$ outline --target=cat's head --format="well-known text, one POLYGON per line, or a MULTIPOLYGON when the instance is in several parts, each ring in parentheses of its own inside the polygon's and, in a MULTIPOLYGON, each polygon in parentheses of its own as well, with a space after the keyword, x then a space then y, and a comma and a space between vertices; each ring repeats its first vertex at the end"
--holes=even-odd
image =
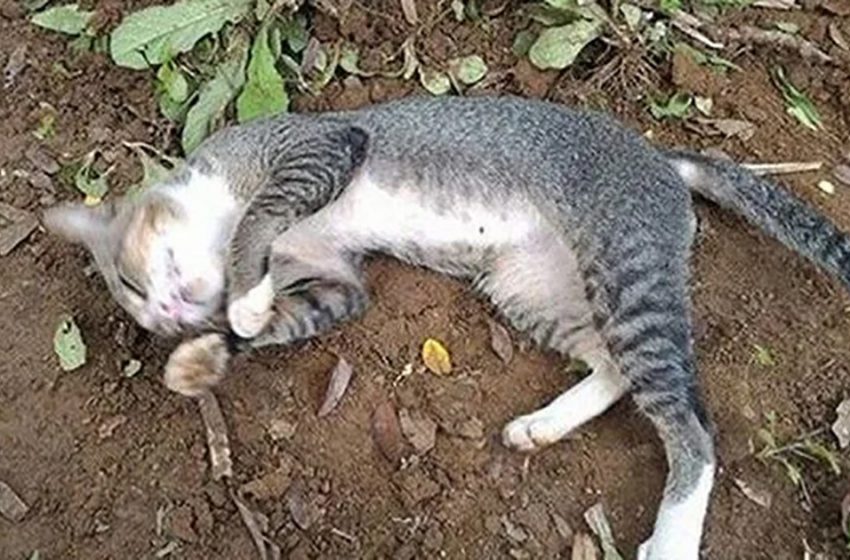
POLYGON ((186 211, 178 202, 161 192, 152 191, 136 199, 126 198, 89 207, 82 204, 66 204, 49 209, 44 216, 44 223, 48 230, 87 247, 114 298, 143 328, 160 334, 173 335, 186 328, 205 326, 221 307, 224 288, 223 257, 210 250, 192 230, 186 211))

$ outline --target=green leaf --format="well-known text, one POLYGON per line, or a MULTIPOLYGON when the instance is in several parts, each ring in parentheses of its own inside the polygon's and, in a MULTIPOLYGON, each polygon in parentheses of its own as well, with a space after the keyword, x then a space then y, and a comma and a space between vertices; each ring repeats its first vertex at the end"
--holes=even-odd
POLYGON ((339 63, 339 65, 342 69, 350 74, 365 77, 373 76, 375 73, 362 70, 359 66, 359 53, 358 48, 356 45, 349 43, 345 43, 342 48, 339 63))
POLYGON ((682 4, 681 0, 659 0, 659 8, 663 13, 671 14, 678 11, 682 8, 682 4))
POLYGON ((797 23, 780 21, 774 23, 775 28, 785 33, 793 35, 799 33, 800 27, 797 23))
POLYGON ((249 11, 252 5, 251 0, 184 0, 168 6, 154 6, 129 14, 112 33, 110 44, 111 55, 116 64, 135 69, 143 69, 149 66, 163 63, 179 53, 190 51, 199 39, 207 35, 218 32, 228 22, 234 23, 242 19, 249 11))
POLYGON ((177 103, 182 103, 188 98, 189 92, 189 85, 185 76, 179 68, 171 62, 167 62, 160 67, 157 73, 157 79, 165 94, 173 101, 177 103))
POLYGON ((76 188, 85 195, 84 204, 92 206, 100 203, 108 190, 107 178, 109 171, 101 174, 93 169, 93 164, 96 158, 98 152, 95 150, 86 155, 82 164, 75 174, 74 181, 76 188))
POLYGON ((455 20, 458 22, 464 21, 465 12, 465 8, 463 0, 452 0, 451 5, 455 20))
POLYGON ((54 350, 59 359, 59 364, 62 369, 66 371, 71 371, 80 367, 86 363, 86 347, 82 339, 81 333, 74 321, 72 317, 68 316, 62 318, 54 336, 54 350))
POLYGON ((29 12, 34 12, 41 9, 48 4, 50 0, 20 0, 20 4, 29 12))
POLYGON ((298 14, 284 20, 281 27, 281 37, 286 40, 289 47, 294 53, 299 53, 305 49, 309 40, 309 33, 306 28, 306 21, 302 14, 298 14))
POLYGON ((804 93, 796 88, 787 78, 781 66, 774 71, 775 81, 782 93, 787 105, 786 112, 795 118, 803 125, 813 130, 819 130, 822 126, 822 120, 819 113, 814 105, 804 93))
POLYGON ((641 9, 637 5, 626 3, 621 4, 619 9, 629 29, 634 32, 638 30, 643 20, 643 14, 641 9))
POLYGON ((432 94, 438 96, 447 93, 451 88, 451 82, 449 76, 442 72, 421 66, 419 66, 419 76, 420 82, 425 89, 432 94))
POLYGON ((518 33, 515 38, 512 45, 512 51, 515 56, 520 57, 526 56, 537 37, 537 36, 532 30, 523 30, 518 33))
POLYGON ((222 117, 228 105, 236 96, 241 89, 245 81, 245 69, 249 46, 245 37, 239 36, 232 42, 226 58, 216 69, 214 77, 200 87, 197 100, 186 115, 186 121, 183 131, 181 141, 184 151, 188 154, 198 146, 215 128, 222 117))
POLYGON ((776 363, 769 349, 763 346, 754 343, 754 360, 762 366, 768 367, 769 366, 774 366, 776 363))
POLYGON ((691 96, 685 93, 678 92, 671 96, 666 100, 650 100, 650 112, 654 118, 659 120, 666 119, 681 119, 688 116, 693 100, 691 96))
POLYGON ((488 68, 482 57, 478 55, 472 55, 453 59, 450 63, 452 75, 463 84, 470 85, 477 83, 486 75, 488 68))
POLYGON ((79 35, 84 31, 94 14, 94 11, 87 11, 79 9, 77 4, 68 4, 66 5, 53 7, 33 15, 31 19, 32 23, 40 27, 59 32, 71 35, 79 35))
POLYGON ((289 100, 285 90, 284 81, 275 65, 275 59, 269 46, 268 31, 268 26, 263 26, 255 38, 251 53, 251 57, 247 70, 247 82, 236 102, 238 122, 242 123, 253 119, 270 116, 285 111, 288 107, 289 100))
POLYGON ((529 51, 529 58, 534 65, 541 69, 563 69, 571 65, 584 47, 600 36, 602 28, 601 22, 581 19, 569 24, 544 30, 531 47, 529 51))

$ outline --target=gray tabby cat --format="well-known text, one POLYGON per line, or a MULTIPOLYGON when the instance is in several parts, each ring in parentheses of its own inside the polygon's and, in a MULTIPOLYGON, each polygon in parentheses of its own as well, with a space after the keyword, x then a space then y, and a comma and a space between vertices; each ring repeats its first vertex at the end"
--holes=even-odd
POLYGON ((586 361, 593 373, 542 409, 515 419, 503 429, 504 444, 529 451, 555 442, 611 406, 628 392, 657 428, 668 456, 669 475, 652 536, 640 549, 640 557, 653 560, 696 560, 715 467, 712 430, 696 381, 688 295, 689 257, 695 226, 691 190, 733 210, 845 281, 850 283, 850 239, 791 194, 745 172, 734 164, 656 148, 607 117, 539 102, 507 98, 412 98, 355 111, 312 115, 288 115, 223 130, 206 141, 173 179, 148 191, 140 198, 94 208, 63 206, 47 213, 47 226, 89 247, 115 299, 147 329, 168 334, 199 327, 215 331, 181 345, 169 359, 165 376, 168 387, 190 396, 219 380, 232 351, 309 338, 363 312, 369 301, 359 268, 363 254, 379 252, 472 281, 514 325, 543 346, 586 361))

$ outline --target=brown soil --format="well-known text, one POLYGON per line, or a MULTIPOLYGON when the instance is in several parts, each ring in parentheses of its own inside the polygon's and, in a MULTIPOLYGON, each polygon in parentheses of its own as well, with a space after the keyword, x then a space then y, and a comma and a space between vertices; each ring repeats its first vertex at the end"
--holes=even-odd
MULTIPOLYGON (((368 268, 376 302, 364 319, 297 348, 269 350, 238 360, 218 393, 231 433, 236 487, 272 473, 276 484, 252 506, 269 516, 270 534, 289 558, 546 557, 568 554, 569 542, 557 532, 550 514, 558 514, 576 530, 586 530, 581 513, 602 500, 627 558, 650 531, 666 472, 662 450, 652 428, 625 401, 569 440, 529 457, 507 451, 497 442, 500 429, 511 417, 538 407, 575 381, 558 357, 523 348, 507 367, 490 350, 487 321, 492 311, 462 284, 380 259, 368 268), (376 448, 368 427, 373 410, 385 400, 432 417, 440 425, 435 448, 405 469, 395 469, 376 448), (337 355, 343 355, 357 370, 350 390, 335 413, 318 420, 316 411, 337 355), (417 349, 429 335, 444 340, 458 368, 442 379, 421 370, 417 349), (318 509, 307 530, 295 525, 287 504, 295 495, 318 509), (295 432, 275 440, 268 431, 285 420, 295 432), (524 535, 505 530, 502 518, 522 528, 524 535), (414 364, 413 375, 397 380, 406 363, 414 364), (474 435, 475 418, 483 424, 483 437, 474 435)), ((25 559, 37 548, 43 558, 151 558, 172 540, 180 545, 169 557, 250 559, 257 553, 224 484, 211 481, 201 420, 193 402, 166 391, 158 376, 172 344, 143 333, 111 302, 100 279, 85 272, 90 261, 86 253, 37 231, 0 264, 0 479, 14 488, 32 509, 18 524, 0 517, 0 559, 25 559), (60 373, 52 349, 53 332, 63 312, 75 315, 89 348, 89 364, 72 373, 60 373), (121 367, 130 357, 143 361, 143 372, 132 379, 122 378, 121 367)), ((829 425, 850 381, 850 300, 838 284, 730 215, 700 203, 701 226, 695 260, 694 293, 701 378, 717 427, 720 465, 703 544, 706 559, 801 558, 805 545, 836 558, 846 553, 839 523, 839 502, 848 489, 847 481, 814 464, 805 466, 810 508, 777 465, 760 463, 749 450, 766 412, 776 411, 781 434, 794 435, 829 425), (774 496, 768 510, 748 500, 734 484, 736 477, 774 496), (753 360, 755 344, 771 348, 777 364, 763 367, 753 360)), ((657 86, 712 94, 717 116, 750 119, 758 128, 747 142, 703 136, 676 123, 660 125, 621 91, 588 89, 582 72, 541 74, 509 53, 519 21, 512 4, 486 28, 445 18, 417 43, 421 57, 438 62, 472 52, 484 54, 494 79, 486 89, 606 107, 662 144, 720 148, 739 158, 760 161, 823 159, 835 164, 848 147, 847 73, 801 62, 796 54, 762 49, 738 51, 734 61, 744 69, 721 79, 684 64, 657 72, 657 86), (822 109, 827 131, 810 133, 788 117, 767 73, 781 63, 822 109)), ((30 210, 75 196, 58 173, 46 182, 26 154, 35 145, 68 164, 96 147, 118 166, 114 183, 126 184, 140 174, 120 142, 134 139, 174 148, 174 133, 157 114, 148 74, 117 69, 101 56, 72 56, 63 38, 33 30, 12 0, 0 8, 0 63, 4 64, 16 46, 26 44, 26 68, 3 96, 0 117, 0 201, 30 210), (31 135, 48 103, 56 113, 55 136, 41 142, 31 135)), ((376 52, 399 47, 409 30, 396 2, 384 1, 367 10, 357 2, 342 25, 318 15, 315 32, 324 39, 345 35, 376 52)), ((299 100, 298 110, 351 107, 404 95, 419 85, 372 79, 333 82, 320 98, 299 100)), ((827 172, 789 177, 784 183, 850 230, 850 192, 841 186, 829 197, 814 186, 827 172)), ((792 17, 806 31, 823 38, 829 17, 816 6, 792 17)), ((726 18, 766 26, 789 15, 749 9, 726 18)), ((107 17, 133 8, 130 4, 105 7, 107 17)), ((421 19, 435 16, 420 2, 421 19)))

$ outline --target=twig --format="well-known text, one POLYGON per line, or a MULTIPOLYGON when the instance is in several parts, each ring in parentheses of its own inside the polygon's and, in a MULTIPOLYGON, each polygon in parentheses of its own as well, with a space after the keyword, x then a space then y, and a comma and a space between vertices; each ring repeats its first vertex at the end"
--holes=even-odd
POLYGON ((823 162, 817 161, 812 162, 791 162, 769 163, 744 163, 740 165, 755 175, 759 176, 787 174, 803 172, 816 171, 822 168, 823 162))
POLYGON ((210 456, 212 479, 218 480, 224 477, 232 477, 232 469, 231 452, 229 444, 226 425, 217 400, 212 392, 207 391, 197 398, 201 415, 206 429, 208 445, 210 456))
POLYGON ((757 45, 764 45, 775 46, 791 50, 796 50, 803 58, 826 64, 834 63, 835 59, 821 49, 814 43, 800 36, 790 34, 776 30, 767 30, 749 26, 742 26, 738 28, 722 28, 711 26, 710 31, 712 35, 730 42, 750 42, 757 45))
POLYGON ((671 20, 672 25, 679 30, 697 41, 710 48, 717 50, 724 49, 724 44, 713 40, 698 29, 706 24, 703 21, 691 15, 681 11, 676 11, 671 20))

